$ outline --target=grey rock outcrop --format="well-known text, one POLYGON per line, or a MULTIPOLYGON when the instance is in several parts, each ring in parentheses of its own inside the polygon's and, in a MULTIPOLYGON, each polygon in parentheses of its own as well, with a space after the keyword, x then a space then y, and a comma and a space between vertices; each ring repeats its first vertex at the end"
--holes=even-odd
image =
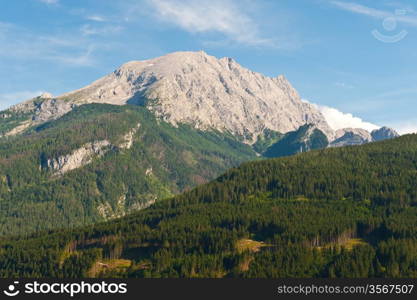
POLYGON ((30 117, 22 122, 5 134, 5 136, 12 136, 21 133, 30 127, 49 121, 54 120, 59 118, 70 111, 75 107, 75 104, 61 99, 55 99, 51 94, 47 93, 43 93, 43 94, 30 100, 15 105, 9 108, 10 113, 3 113, 3 115, 9 115, 11 113, 28 114, 30 117))
POLYGON ((374 141, 373 140, 371 134, 367 131, 363 129, 357 128, 348 128, 344 129, 336 130, 335 139, 331 144, 332 147, 338 147, 356 145, 360 145, 374 141))
POLYGON ((45 92, 43 93, 38 97, 45 99, 52 99, 53 97, 53 95, 51 93, 45 92))
POLYGON ((73 109, 74 105, 66 101, 55 99, 49 99, 44 101, 36 107, 34 116, 32 121, 40 123, 52 120, 57 119, 67 113, 73 109))
POLYGON ((140 127, 140 123, 139 123, 122 137, 121 142, 117 145, 111 144, 108 140, 96 141, 91 143, 87 143, 77 149, 73 150, 70 154, 64 155, 54 158, 47 158, 45 167, 55 175, 62 175, 69 171, 79 168, 87 164, 91 163, 94 158, 103 156, 107 152, 112 149, 130 149, 132 146, 134 141, 134 137, 140 127))
POLYGON ((335 136, 335 140, 331 143, 330 147, 338 147, 356 145, 361 145, 367 143, 389 139, 399 137, 399 134, 394 130, 390 128, 386 127, 381 128, 373 131, 371 133, 363 129, 355 128, 349 128, 337 130, 335 136))
POLYGON ((121 149, 130 149, 133 145, 134 137, 140 127, 140 123, 139 123, 135 126, 137 127, 132 128, 128 133, 123 136, 123 140, 122 143, 119 144, 118 148, 121 149))
POLYGON ((392 139, 400 136, 394 129, 386 127, 383 127, 377 130, 373 130, 371 133, 372 137, 374 141, 380 141, 388 139, 392 139))
POLYGON ((88 143, 70 153, 71 154, 61 156, 57 158, 47 159, 47 168, 51 170, 56 175, 62 175, 67 172, 76 169, 85 165, 91 162, 94 157, 103 155, 109 150, 110 142, 106 140, 101 141, 97 141, 92 143, 88 143))

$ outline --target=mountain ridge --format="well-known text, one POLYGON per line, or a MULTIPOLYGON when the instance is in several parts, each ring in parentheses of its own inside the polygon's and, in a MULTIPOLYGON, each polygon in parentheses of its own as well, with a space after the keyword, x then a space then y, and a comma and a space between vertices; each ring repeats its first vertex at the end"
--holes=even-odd
MULTIPOLYGON (((241 137, 245 140, 253 143, 258 135, 267 129, 284 133, 295 130, 307 123, 314 123, 327 135, 334 134, 322 115, 313 105, 303 102, 297 92, 283 75, 271 78, 242 67, 230 58, 218 59, 203 52, 176 52, 161 57, 144 61, 134 61, 126 63, 113 72, 85 87, 53 98, 38 97, 37 99, 13 106, 10 110, 26 113, 34 110, 35 117, 42 111, 42 107, 36 107, 36 102, 43 99, 46 111, 57 110, 59 116, 67 112, 76 106, 88 103, 105 103, 117 105, 132 104, 144 105, 157 116, 175 126, 179 124, 189 124, 198 129, 228 131, 241 137)), ((50 118, 54 118, 53 113, 43 113, 44 117, 50 114, 50 118)), ((42 117, 37 117, 38 121, 42 121, 42 117)))
MULTIPOLYGON (((55 97, 47 93, 28 101, 12 106, 8 111, 22 115, 27 114, 28 118, 15 125, 5 126, 9 131, 3 131, 3 135, 9 136, 21 133, 33 126, 58 118, 67 113, 77 106, 90 103, 104 103, 116 105, 134 104, 144 106, 158 117, 172 125, 187 124, 201 130, 227 131, 243 139, 246 143, 253 144, 264 131, 274 131, 283 134, 294 131, 307 124, 313 124, 327 136, 328 140, 332 142, 339 138, 338 133, 330 127, 316 105, 303 101, 296 90, 284 76, 270 77, 244 68, 231 58, 226 57, 218 59, 203 52, 184 51, 171 53, 161 57, 140 61, 131 61, 124 64, 111 73, 80 89, 55 97)), ((337 144, 341 146, 356 144, 358 139, 357 132, 354 138, 337 144)), ((399 135, 392 133, 384 137, 392 138, 399 135)), ((368 138, 360 138, 362 142, 373 141, 368 138)), ((7 117, 7 110, 3 115, 7 117)), ((0 136, 2 130, 0 125, 0 136)))
POLYGON ((144 108, 134 105, 117 106, 106 104, 88 104, 78 106, 60 118, 36 126, 23 134, 0 139, 0 236, 11 232, 24 234, 44 229, 63 228, 93 223, 117 217, 142 208, 156 201, 189 189, 213 179, 224 171, 245 161, 257 159, 256 152, 248 145, 242 143, 230 134, 198 131, 187 125, 176 127, 156 119, 154 115, 144 108))
POLYGON ((226 130, 253 141, 265 128, 284 133, 294 130, 306 123, 315 123, 330 135, 331 131, 320 112, 311 105, 302 102, 297 92, 282 75, 274 78, 270 78, 242 67, 230 58, 218 59, 201 52, 176 52, 157 58, 144 61, 134 61, 126 63, 112 73, 79 90, 65 94, 58 98, 75 98, 77 103, 92 102, 107 102, 111 104, 141 103, 144 96, 148 102, 144 104, 159 117, 174 125, 181 123, 191 124, 198 129, 214 129, 222 131, 226 130))

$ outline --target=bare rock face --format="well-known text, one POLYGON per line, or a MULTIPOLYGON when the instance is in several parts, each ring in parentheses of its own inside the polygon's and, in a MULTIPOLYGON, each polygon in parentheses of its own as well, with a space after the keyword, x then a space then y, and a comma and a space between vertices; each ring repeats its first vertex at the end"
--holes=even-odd
MULTIPOLYGON (((9 108, 9 111, 13 113, 29 114, 30 116, 27 120, 23 121, 17 126, 5 134, 5 136, 12 136, 21 133, 31 126, 37 125, 48 121, 57 119, 72 110, 76 106, 72 103, 67 101, 53 98, 52 94, 44 93, 39 96, 29 100, 22 103, 17 104, 9 108)), ((4 113, 2 114, 6 116, 11 114, 4 113)))
POLYGON ((359 128, 345 128, 343 129, 337 130, 335 134, 335 138, 337 139, 344 136, 347 133, 351 133, 355 135, 359 136, 365 141, 370 142, 372 141, 372 137, 370 133, 367 130, 359 128))
POLYGON ((66 100, 78 105, 86 103, 106 103, 120 105, 128 103, 145 105, 159 117, 174 125, 185 123, 203 130, 212 129, 227 131, 243 137, 246 141, 251 142, 266 128, 283 133, 296 130, 301 126, 308 123, 314 124, 330 137, 334 134, 322 115, 313 105, 302 102, 297 92, 283 76, 272 78, 251 71, 241 66, 232 59, 226 58, 218 59, 203 52, 177 52, 161 57, 144 61, 133 61, 125 64, 114 72, 79 90, 62 95, 58 99, 66 100))
POLYGON ((140 127, 140 123, 138 123, 136 127, 132 128, 127 134, 123 136, 123 142, 117 147, 120 149, 130 149, 133 145, 134 137, 140 127))
POLYGON ((44 101, 36 108, 35 113, 33 117, 33 121, 40 123, 56 119, 62 116, 67 113, 73 109, 74 105, 68 102, 61 100, 53 99, 49 99, 44 101))
POLYGON ((45 99, 52 99, 53 97, 53 95, 51 93, 45 92, 43 93, 38 97, 45 99))
POLYGON ((9 108, 9 111, 13 112, 26 113, 33 113, 39 106, 43 101, 52 99, 53 98, 52 94, 48 93, 42 93, 42 94, 34 98, 14 105, 9 108))
POLYGON ((85 165, 91 162, 95 156, 101 156, 105 154, 110 146, 110 142, 106 140, 101 141, 97 141, 92 143, 88 143, 77 149, 70 154, 47 160, 47 165, 48 169, 52 170, 55 175, 62 175, 67 172, 76 169, 85 165))
POLYGON ((396 138, 400 136, 394 129, 386 127, 383 127, 377 130, 373 130, 371 133, 372 137, 374 141, 381 141, 383 140, 396 138))
POLYGON ((87 143, 77 149, 66 155, 60 156, 56 158, 50 158, 46 160, 46 168, 51 171, 55 175, 62 175, 69 171, 82 167, 92 162, 95 157, 100 157, 112 149, 130 149, 133 144, 135 135, 140 127, 140 122, 137 125, 124 135, 122 137, 121 142, 117 145, 112 145, 108 140, 96 141, 91 143, 87 143))
MULTIPOLYGON (((316 106, 301 100, 297 92, 283 75, 272 78, 246 69, 230 58, 219 59, 201 52, 177 52, 149 60, 128 62, 110 74, 81 89, 54 98, 51 94, 45 93, 38 97, 10 108, 10 112, 17 111, 30 114, 31 118, 25 121, 5 135, 12 135, 22 132, 31 126, 58 118, 70 111, 76 106, 88 103, 104 103, 116 105, 135 104, 145 106, 158 117, 173 125, 188 124, 198 129, 226 131, 240 137, 248 144, 256 142, 258 136, 270 129, 283 134, 295 131, 307 124, 312 124, 326 135, 332 146, 356 145, 398 136, 396 132, 385 127, 370 133, 365 130, 348 128, 335 131, 330 127, 316 106)), ((7 118, 7 111, 1 115, 3 119, 7 118)), ((132 145, 126 143, 127 148, 132 145)))
POLYGON ((364 129, 356 128, 347 128, 345 129, 341 129, 336 131, 335 138, 336 138, 331 144, 332 147, 338 147, 356 145, 360 145, 374 141, 370 133, 364 129))
POLYGON ((45 94, 45 93, 40 96, 35 98, 13 106, 8 109, 12 112, 29 113, 33 114, 32 120, 39 123, 47 121, 58 118, 70 111, 71 111, 74 106, 74 104, 70 102, 59 99, 49 98, 50 94, 45 94))

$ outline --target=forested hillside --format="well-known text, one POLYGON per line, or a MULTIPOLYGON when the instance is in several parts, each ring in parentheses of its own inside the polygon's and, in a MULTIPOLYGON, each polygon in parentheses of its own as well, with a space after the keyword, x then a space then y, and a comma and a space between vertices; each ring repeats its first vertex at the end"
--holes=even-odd
POLYGON ((298 153, 307 152, 311 150, 315 150, 327 148, 329 145, 328 139, 324 133, 310 124, 305 124, 307 125, 302 126, 296 131, 290 132, 286 134, 280 139, 275 143, 271 145, 262 153, 266 157, 272 158, 276 157, 289 156, 298 153))
POLYGON ((417 180, 417 135, 409 135, 394 140, 354 147, 320 150, 289 157, 248 163, 229 171, 218 179, 165 201, 161 201, 142 211, 113 221, 71 231, 56 231, 33 235, 29 238, 15 237, 3 238, 0 242, 0 277, 91 277, 100 276, 123 277, 234 277, 274 278, 279 277, 417 277, 417 193, 415 187, 417 180))
POLYGON ((23 234, 48 229, 55 229, 79 226, 122 216, 129 212, 145 207, 159 199, 163 199, 211 180, 231 167, 236 166, 245 161, 256 159, 256 154, 251 147, 240 142, 230 135, 217 132, 202 132, 185 125, 174 127, 157 119, 146 108, 135 106, 118 106, 103 104, 91 104, 78 107, 59 119, 34 127, 23 135, 0 138, 0 235, 9 234, 23 234))

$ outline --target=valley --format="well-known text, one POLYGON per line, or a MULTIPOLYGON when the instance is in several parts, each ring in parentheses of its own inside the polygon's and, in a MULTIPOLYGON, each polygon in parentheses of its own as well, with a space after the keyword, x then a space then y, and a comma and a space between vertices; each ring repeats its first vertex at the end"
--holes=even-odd
POLYGON ((207 278, 228 277, 251 278, 312 277, 415 277, 417 245, 415 238, 417 195, 414 188, 417 171, 417 135, 410 135, 392 140, 355 147, 335 148, 308 152, 289 157, 246 163, 230 170, 215 180, 167 200, 158 202, 146 209, 112 221, 73 230, 62 230, 35 234, 27 238, 21 237, 2 238, 0 252, 0 277, 92 277, 91 269, 95 265, 101 277, 168 277, 207 278), (122 267, 97 268, 98 263, 104 263, 121 262, 122 267), (62 251, 68 252, 62 260, 62 251))
POLYGON ((173 53, 146 61, 131 61, 89 85, 56 97, 47 92, 0 112, 0 277, 25 277, 88 278, 92 277, 189 278, 372 277, 417 277, 415 228, 417 195, 414 187, 417 173, 417 139, 415 135, 400 136, 394 129, 383 127, 370 131, 360 128, 332 128, 317 106, 304 101, 284 76, 270 77, 246 69, 230 58, 216 58, 201 51, 173 53))

